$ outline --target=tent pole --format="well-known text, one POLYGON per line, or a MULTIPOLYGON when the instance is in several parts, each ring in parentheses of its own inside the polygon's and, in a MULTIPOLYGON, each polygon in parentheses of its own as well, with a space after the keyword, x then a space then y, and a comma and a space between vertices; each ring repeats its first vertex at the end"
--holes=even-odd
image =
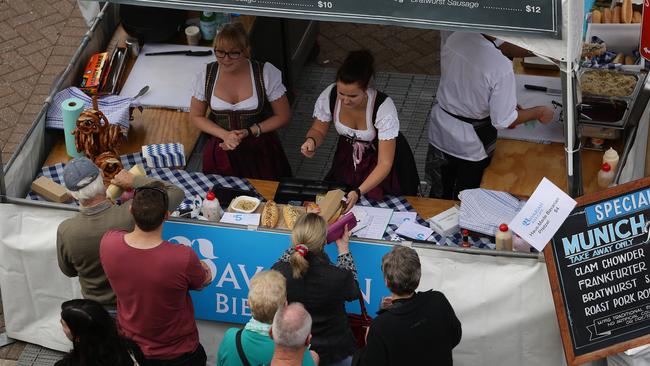
POLYGON ((583 190, 582 167, 580 150, 581 146, 579 130, 575 117, 580 114, 577 110, 576 85, 575 73, 572 70, 571 63, 566 63, 562 69, 561 76, 562 84, 567 86, 563 90, 563 119, 565 122, 565 158, 567 169, 567 180, 568 194, 572 197, 577 197, 583 195, 583 190))
POLYGON ((0 203, 6 203, 6 197, 7 193, 5 183, 5 175, 4 166, 2 160, 2 155, 0 152, 0 203))

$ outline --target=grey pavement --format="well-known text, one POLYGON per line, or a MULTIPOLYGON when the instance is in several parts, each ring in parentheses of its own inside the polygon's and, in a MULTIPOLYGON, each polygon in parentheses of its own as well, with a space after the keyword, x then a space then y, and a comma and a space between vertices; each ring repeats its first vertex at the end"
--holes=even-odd
POLYGON ((56 77, 64 70, 87 28, 74 0, 0 0, 0 148, 3 162, 7 162, 28 130, 44 102, 56 77))

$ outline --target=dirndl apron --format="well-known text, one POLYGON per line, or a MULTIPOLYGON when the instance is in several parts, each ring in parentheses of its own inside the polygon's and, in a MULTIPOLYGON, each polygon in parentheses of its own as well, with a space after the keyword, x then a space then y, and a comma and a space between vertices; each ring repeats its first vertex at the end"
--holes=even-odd
MULTIPOLYGON (((249 136, 242 140, 235 150, 224 150, 218 145, 224 141, 214 136, 210 137, 203 150, 203 172, 207 174, 215 174, 257 179, 278 180, 283 177, 292 177, 291 168, 276 131, 264 133, 258 137, 249 136)), ((256 61, 251 60, 258 101, 257 109, 243 111, 221 110, 215 110, 210 107, 208 118, 221 127, 229 131, 243 129, 250 127, 265 120, 273 115, 273 110, 266 96, 263 78, 263 64, 256 61)), ((205 92, 206 96, 210 101, 217 74, 218 63, 214 62, 207 65, 205 92)))
MULTIPOLYGON (((325 180, 344 184, 353 188, 358 187, 362 184, 376 167, 378 160, 378 136, 372 141, 358 140, 354 137, 340 135, 337 144, 336 150, 330 171, 326 175, 325 180)), ((376 200, 382 200, 385 194, 398 196, 405 195, 418 195, 419 178, 413 154, 407 140, 400 131, 396 139, 396 150, 393 165, 388 175, 381 183, 365 194, 369 198, 376 200)), ((377 95, 374 102, 372 120, 374 125, 379 107, 386 99, 387 95, 377 90, 377 95)), ((331 115, 334 116, 334 112, 337 94, 336 86, 334 86, 330 94, 330 107, 331 115)))

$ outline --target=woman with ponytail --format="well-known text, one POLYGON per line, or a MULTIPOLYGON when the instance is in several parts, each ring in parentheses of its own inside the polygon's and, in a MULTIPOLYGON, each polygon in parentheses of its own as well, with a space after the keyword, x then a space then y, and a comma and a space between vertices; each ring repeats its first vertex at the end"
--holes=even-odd
POLYGON ((360 293, 356 278, 356 267, 349 249, 349 232, 346 227, 343 237, 336 241, 338 256, 336 265, 332 264, 328 256, 325 252, 327 225, 323 218, 314 213, 308 213, 298 218, 292 231, 291 246, 273 267, 287 278, 287 302, 302 302, 313 319, 311 348, 320 355, 320 365, 349 365, 356 347, 353 335, 348 324, 345 302, 357 300, 360 293))
POLYGON ((307 133, 301 151, 303 155, 310 158, 314 156, 318 147, 324 143, 332 121, 339 137, 332 167, 324 179, 348 185, 351 189, 347 195, 347 211, 364 195, 375 200, 382 200, 385 195, 417 195, 419 183, 417 168, 411 149, 406 139, 400 132, 400 125, 396 108, 392 99, 371 86, 374 73, 374 58, 368 50, 351 51, 337 72, 336 82, 328 86, 317 99, 313 113, 314 121, 307 133))

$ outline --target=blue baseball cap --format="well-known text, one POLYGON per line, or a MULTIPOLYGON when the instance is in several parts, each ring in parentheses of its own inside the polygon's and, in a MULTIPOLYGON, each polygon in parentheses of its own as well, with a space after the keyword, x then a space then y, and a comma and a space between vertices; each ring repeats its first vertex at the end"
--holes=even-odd
POLYGON ((64 168, 63 175, 64 184, 69 191, 78 191, 94 181, 99 174, 101 173, 99 168, 89 159, 85 157, 76 158, 67 163, 64 168))

